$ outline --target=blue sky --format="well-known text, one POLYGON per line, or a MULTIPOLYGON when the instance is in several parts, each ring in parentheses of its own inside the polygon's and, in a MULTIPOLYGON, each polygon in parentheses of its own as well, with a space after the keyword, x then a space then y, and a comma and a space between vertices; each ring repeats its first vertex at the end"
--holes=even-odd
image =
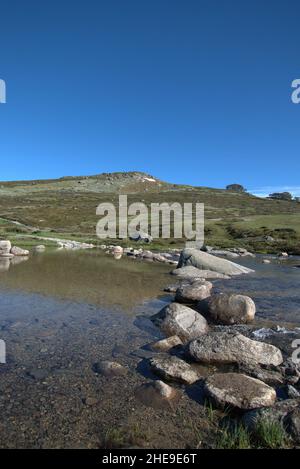
POLYGON ((300 4, 298 0, 273 1, 213 0, 99 0, 71 1, 1 0, 0 57, 0 78, 5 80, 7 87, 7 104, 0 104, 0 134, 1 180, 45 178, 116 171, 141 170, 172 182, 218 187, 237 182, 258 193, 289 187, 300 194, 300 160, 299 155, 300 133, 300 106, 291 102, 291 82, 300 76, 300 31, 299 24, 300 4))

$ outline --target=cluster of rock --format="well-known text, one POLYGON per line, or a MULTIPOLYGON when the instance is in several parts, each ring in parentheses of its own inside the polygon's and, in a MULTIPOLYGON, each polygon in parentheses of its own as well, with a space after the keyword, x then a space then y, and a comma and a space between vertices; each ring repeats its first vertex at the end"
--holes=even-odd
MULTIPOLYGON (((151 348, 155 353, 148 361, 148 367, 162 380, 187 385, 202 382, 201 390, 217 407, 226 408, 230 407, 245 412, 245 420, 260 422, 261 415, 272 415, 273 411, 268 409, 276 409, 276 418, 287 421, 292 433, 300 435, 299 417, 300 411, 300 394, 294 386, 299 384, 300 372, 296 365, 287 364, 282 352, 277 346, 251 338, 238 330, 255 319, 255 304, 250 297, 243 295, 219 293, 213 293, 213 284, 207 280, 208 276, 190 275, 190 271, 213 272, 228 276, 252 272, 225 259, 213 259, 211 254, 186 249, 181 254, 177 271, 189 268, 188 275, 177 276, 181 281, 176 287, 170 286, 167 290, 175 293, 174 301, 151 317, 152 322, 163 332, 166 337, 152 344, 151 348), (277 400, 277 386, 288 386, 290 401, 289 405, 281 411, 283 404, 277 400), (210 371, 208 377, 203 375, 199 363, 210 371)), ((169 389, 169 396, 173 395, 169 389)))
POLYGON ((167 252, 163 252, 157 253, 141 248, 137 249, 133 247, 124 248, 120 246, 110 245, 104 245, 104 244, 99 247, 103 250, 108 254, 112 254, 115 259, 120 259, 124 256, 127 256, 128 258, 141 260, 149 262, 156 262, 165 263, 171 265, 177 266, 180 255, 178 250, 174 249, 167 252))

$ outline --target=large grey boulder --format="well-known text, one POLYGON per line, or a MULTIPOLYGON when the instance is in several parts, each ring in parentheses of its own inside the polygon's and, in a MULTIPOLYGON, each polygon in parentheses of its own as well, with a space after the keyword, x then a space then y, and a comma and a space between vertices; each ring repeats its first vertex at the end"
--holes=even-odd
POLYGON ((231 406, 238 409, 245 410, 253 409, 270 406, 274 405, 276 398, 276 393, 274 389, 257 379, 238 373, 216 373, 207 379, 204 386, 204 391, 207 396, 214 401, 216 405, 222 407, 231 406))
POLYGON ((212 319, 218 324, 223 324, 227 325, 248 323, 254 320, 256 309, 254 301, 249 297, 244 295, 220 293, 220 294, 212 295, 208 302, 209 313, 212 319))
POLYGON ((259 364, 264 365, 271 365, 278 366, 284 361, 280 350, 271 345, 250 339, 241 334, 236 332, 218 331, 212 331, 190 342, 187 347, 187 352, 195 361, 205 363, 218 363, 222 364, 239 363, 253 365, 259 364))
POLYGON ((175 301, 183 303, 196 302, 200 301, 207 298, 211 295, 212 283, 206 281, 200 280, 188 285, 182 285, 177 288, 175 296, 175 301))
POLYGON ((198 375, 188 363, 174 356, 163 356, 156 356, 149 359, 149 364, 152 371, 162 378, 166 380, 174 381, 179 382, 185 384, 192 384, 198 380, 200 376, 198 375))
POLYGON ((241 265, 235 263, 226 259, 220 258, 194 248, 185 248, 181 253, 180 258, 178 264, 178 268, 186 266, 193 266, 199 269, 204 270, 208 270, 217 272, 226 275, 238 275, 252 272, 254 271, 241 265))
POLYGON ((230 276, 226 275, 210 270, 203 270, 198 268, 191 265, 183 267, 174 269, 171 273, 171 274, 176 276, 177 278, 186 280, 207 279, 230 279, 230 276))
POLYGON ((162 329, 163 332, 168 336, 177 335, 184 343, 207 332, 208 330, 208 325, 206 320, 202 315, 191 308, 175 302, 165 307, 158 313, 151 317, 151 319, 155 325, 162 329))

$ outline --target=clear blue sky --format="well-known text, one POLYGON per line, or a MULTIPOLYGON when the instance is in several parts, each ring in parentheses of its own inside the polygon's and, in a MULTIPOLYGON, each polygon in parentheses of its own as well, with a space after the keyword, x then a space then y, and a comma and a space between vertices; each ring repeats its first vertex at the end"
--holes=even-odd
POLYGON ((291 102, 291 81, 300 77, 300 0, 264 1, 226 0, 46 0, 1 0, 0 77, 7 83, 7 104, 0 104, 0 132, 1 180, 45 178, 117 171, 142 170, 169 181, 219 187, 236 181, 251 189, 293 187, 296 193, 300 185, 300 106, 291 102))

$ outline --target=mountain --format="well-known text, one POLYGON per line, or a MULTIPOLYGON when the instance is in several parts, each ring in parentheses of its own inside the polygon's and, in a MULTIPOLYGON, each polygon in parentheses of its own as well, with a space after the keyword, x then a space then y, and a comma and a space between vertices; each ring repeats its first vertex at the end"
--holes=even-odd
MULTIPOLYGON (((22 237, 28 230, 48 235, 54 233, 75 238, 96 241, 95 228, 99 217, 96 216, 96 207, 103 202, 111 202, 118 206, 118 194, 128 194, 128 203, 142 201, 149 207, 151 203, 196 202, 205 203, 205 227, 206 243, 221 247, 233 247, 238 246, 257 251, 268 252, 287 251, 300 254, 300 203, 295 201, 264 199, 242 192, 236 192, 220 189, 173 184, 169 182, 162 181, 154 176, 139 171, 129 172, 105 173, 91 176, 65 177, 59 179, 1 182, 0 188, 0 237, 5 238, 13 236, 22 237), (17 221, 24 225, 17 226, 10 221, 17 221)), ((184 240, 157 240, 157 245, 182 245, 184 240)))

